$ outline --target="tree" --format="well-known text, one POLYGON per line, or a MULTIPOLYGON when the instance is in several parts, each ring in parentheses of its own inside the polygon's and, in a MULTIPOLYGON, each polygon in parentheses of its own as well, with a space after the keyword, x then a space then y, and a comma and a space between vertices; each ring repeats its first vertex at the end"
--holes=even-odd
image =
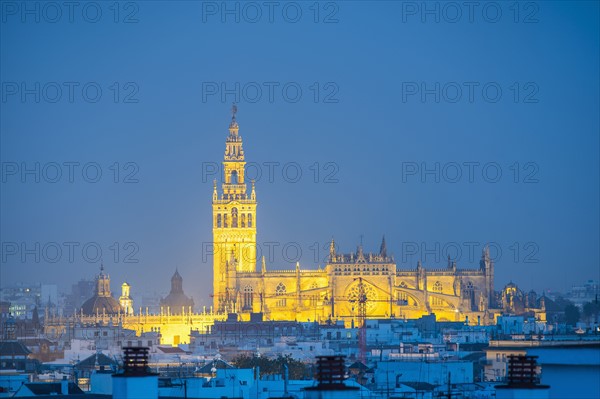
POLYGON ((580 311, 578 307, 572 304, 570 304, 565 307, 565 312, 566 324, 568 325, 575 326, 580 319, 581 315, 580 316, 580 311))
POLYGON ((239 368, 249 368, 260 367, 260 373, 261 377, 265 375, 274 375, 278 374, 283 375, 284 369, 284 365, 287 365, 290 379, 302 379, 306 377, 310 367, 299 361, 294 359, 289 355, 282 356, 280 353, 277 358, 271 359, 264 357, 240 355, 235 358, 232 363, 239 368))
POLYGON ((589 302, 584 304, 583 309, 583 315, 585 320, 589 322, 596 322, 600 313, 600 304, 598 301, 594 300, 595 301, 589 302))

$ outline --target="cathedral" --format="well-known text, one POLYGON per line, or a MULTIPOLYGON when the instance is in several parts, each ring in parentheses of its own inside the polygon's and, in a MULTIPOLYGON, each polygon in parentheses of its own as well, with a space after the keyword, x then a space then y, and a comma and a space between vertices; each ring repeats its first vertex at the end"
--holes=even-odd
POLYGON ((458 268, 449 258, 447 268, 427 269, 419 262, 414 269, 399 269, 392 256, 388 255, 384 237, 378 253, 366 253, 360 245, 354 253, 338 253, 335 241, 331 241, 327 265, 321 270, 304 270, 297 264, 295 270, 268 270, 263 257, 258 263, 256 257, 257 213, 257 197, 254 181, 249 194, 245 174, 245 156, 234 107, 225 148, 223 164, 223 180, 220 191, 215 180, 212 199, 214 256, 213 307, 218 313, 236 313, 244 320, 248 320, 251 313, 262 313, 267 320, 319 321, 342 320, 349 326, 360 317, 379 318, 417 318, 434 312, 439 320, 464 321, 486 325, 495 322, 493 309, 497 301, 494 285, 494 265, 488 249, 484 249, 478 267, 467 269, 458 268), (358 313, 363 304, 363 314, 358 313))
POLYGON ((214 183, 212 198, 213 249, 213 306, 196 313, 193 300, 183 293, 183 279, 177 270, 173 276, 169 295, 161 301, 159 315, 140 308, 136 313, 128 283, 123 283, 121 296, 118 301, 112 297, 109 277, 102 266, 96 281, 96 291, 77 313, 69 318, 57 317, 46 318, 45 330, 51 336, 60 336, 78 324, 101 323, 117 323, 140 334, 149 331, 159 331, 162 343, 175 345, 188 342, 191 331, 207 332, 215 322, 237 315, 238 320, 250 320, 252 314, 260 313, 263 320, 309 321, 323 323, 342 321, 348 327, 361 325, 365 318, 394 318, 413 319, 434 313, 439 321, 460 321, 473 325, 495 325, 497 316, 504 314, 523 314, 545 322, 544 298, 539 298, 532 292, 526 295, 511 282, 500 292, 494 291, 494 265, 488 249, 484 249, 478 267, 460 268, 450 258, 445 268, 428 269, 419 261, 412 269, 399 268, 388 251, 384 237, 377 253, 365 252, 361 245, 352 253, 340 253, 333 239, 330 244, 327 262, 324 268, 304 270, 297 263, 295 269, 273 270, 267 267, 264 258, 257 260, 257 198, 255 184, 251 181, 249 194, 245 174, 245 155, 234 106, 225 148, 221 189, 214 183))

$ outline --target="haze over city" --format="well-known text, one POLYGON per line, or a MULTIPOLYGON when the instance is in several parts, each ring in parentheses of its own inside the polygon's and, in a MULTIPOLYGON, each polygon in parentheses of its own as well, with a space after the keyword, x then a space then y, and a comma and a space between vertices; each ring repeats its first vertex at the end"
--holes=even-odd
POLYGON ((256 177, 258 244, 273 269, 324 267, 332 236, 342 252, 354 251, 362 241, 365 252, 377 252, 383 235, 399 267, 415 268, 419 259, 429 268, 446 268, 448 254, 463 268, 477 268, 485 243, 491 243, 497 289, 512 280, 524 289, 565 291, 589 279, 599 280, 598 34, 598 3, 544 3, 535 15, 536 23, 524 23, 531 10, 522 9, 518 17, 508 7, 494 24, 478 13, 455 22, 411 13, 400 4, 349 2, 314 13, 307 6, 297 24, 287 22, 293 15, 275 12, 270 23, 265 9, 257 23, 250 14, 226 15, 197 3, 175 2, 168 8, 146 1, 136 10, 123 8, 116 24, 108 8, 97 23, 76 22, 20 23, 22 16, 4 12, 1 39, 2 114, 1 285, 19 282, 58 284, 62 291, 80 279, 93 279, 101 264, 93 249, 99 246, 115 291, 122 281, 130 282, 134 296, 147 292, 168 293, 170 276, 179 269, 187 293, 200 305, 212 304, 212 260, 205 246, 212 241, 211 196, 223 153, 234 102, 247 162, 257 164, 247 174, 256 177), (123 23, 130 13, 137 23, 123 23), (81 250, 92 242, 89 255, 81 250))
POLYGON ((436 399, 597 399, 600 389, 600 1, 74 1, 0 1, 0 397, 50 397, 58 399, 436 399))

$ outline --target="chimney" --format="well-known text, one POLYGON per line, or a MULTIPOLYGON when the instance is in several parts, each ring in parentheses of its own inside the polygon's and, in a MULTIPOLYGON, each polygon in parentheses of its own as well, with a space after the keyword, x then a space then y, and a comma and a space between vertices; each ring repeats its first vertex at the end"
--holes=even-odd
POLYGON ((503 385, 496 385, 496 397, 499 399, 510 399, 521 398, 525 399, 529 398, 546 399, 550 398, 550 386, 546 385, 540 384, 540 369, 537 363, 537 356, 519 355, 510 355, 508 358, 507 384, 503 385))
POLYGON ((345 362, 345 356, 337 356, 317 356, 316 366, 317 366, 316 378, 318 385, 304 388, 304 399, 338 398, 351 399, 362 397, 362 392, 358 386, 347 386, 344 382, 346 377, 345 362))
POLYGON ((148 365, 149 347, 123 347, 124 354, 123 367, 122 373, 113 374, 113 399, 158 399, 158 374, 150 372, 148 365))

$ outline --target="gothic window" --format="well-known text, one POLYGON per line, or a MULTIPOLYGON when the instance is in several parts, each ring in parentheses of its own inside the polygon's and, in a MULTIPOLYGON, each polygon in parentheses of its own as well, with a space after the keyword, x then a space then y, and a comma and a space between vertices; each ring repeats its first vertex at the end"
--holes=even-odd
POLYGON ((231 184, 238 184, 238 177, 237 170, 236 172, 235 170, 231 172, 231 184))
MULTIPOLYGON (((376 291, 373 286, 367 283, 363 283, 363 288, 366 301, 366 308, 367 312, 371 312, 375 309, 378 300, 378 296, 376 291)), ((360 296, 359 284, 355 282, 346 292, 347 302, 354 308, 353 311, 354 312, 358 310, 358 303, 360 296)))
POLYGON ((228 227, 228 216, 227 214, 223 214, 223 227, 226 228, 228 227))
POLYGON ((232 216, 232 223, 231 221, 232 228, 237 228, 238 226, 238 209, 236 208, 232 208, 231 212, 232 216))
POLYGON ((472 309, 475 308, 475 297, 474 292, 475 290, 472 282, 470 280, 465 287, 464 291, 464 296, 468 299, 470 300, 472 309))
POLYGON ((241 226, 242 228, 246 227, 246 214, 242 213, 241 216, 241 226))
MULTIPOLYGON (((284 284, 283 283, 279 283, 276 288, 276 296, 282 296, 286 294, 286 288, 284 284)), ((285 307, 286 305, 286 300, 287 299, 283 298, 282 299, 278 299, 276 305, 279 307, 285 307)))
POLYGON ((471 281, 470 280, 467 284, 465 289, 467 292, 475 290, 474 289, 474 287, 471 281))
POLYGON ((403 306, 409 305, 408 304, 408 294, 404 292, 400 291, 397 292, 397 297, 398 305, 403 306))
POLYGON ((244 289, 244 309, 248 309, 251 310, 253 306, 253 288, 247 285, 244 289))
POLYGON ((310 287, 310 289, 313 293, 310 298, 310 306, 312 307, 316 307, 318 303, 319 294, 313 291, 318 289, 318 286, 316 282, 313 282, 310 287))
POLYGON ((318 302, 318 295, 312 295, 310 298, 310 306, 313 308, 317 306, 318 302))
POLYGON ((276 295, 280 296, 281 295, 285 295, 286 293, 286 288, 284 284, 280 282, 276 288, 276 295))
POLYGON ((221 214, 218 214, 217 217, 217 226, 218 228, 222 227, 222 219, 221 214))
MULTIPOLYGON (((437 280, 432 289, 433 292, 440 293, 442 292, 442 284, 438 281, 437 280)), ((438 297, 434 296, 432 298, 432 305, 436 306, 440 306, 443 305, 443 301, 438 297)))
POLYGON ((250 228, 252 227, 253 219, 252 215, 250 212, 248 215, 248 227, 250 228))

